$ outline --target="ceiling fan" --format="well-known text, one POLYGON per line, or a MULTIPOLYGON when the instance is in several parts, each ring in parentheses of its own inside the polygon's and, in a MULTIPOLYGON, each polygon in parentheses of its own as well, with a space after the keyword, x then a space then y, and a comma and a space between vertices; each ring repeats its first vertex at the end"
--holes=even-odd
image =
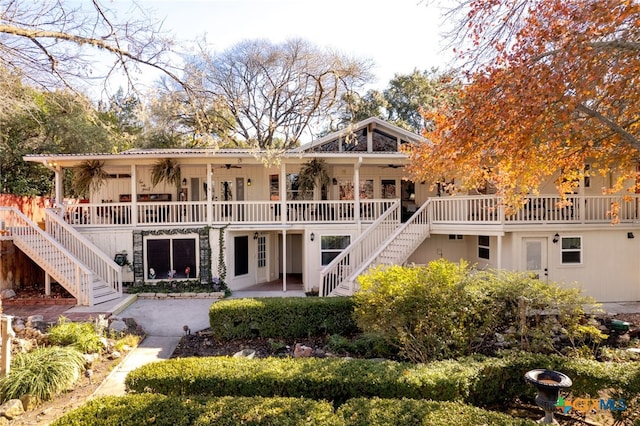
POLYGON ((388 165, 384 165, 378 166, 381 168, 399 168, 403 167, 403 165, 395 164, 386 164, 388 165))
POLYGON ((226 164, 222 166, 219 167, 222 168, 226 168, 228 170, 232 168, 240 168, 242 167, 238 165, 226 164))

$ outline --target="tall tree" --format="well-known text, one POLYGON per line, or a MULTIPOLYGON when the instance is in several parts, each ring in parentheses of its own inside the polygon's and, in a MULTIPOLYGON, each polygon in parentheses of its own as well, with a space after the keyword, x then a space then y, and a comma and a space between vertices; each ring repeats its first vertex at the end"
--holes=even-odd
POLYGON ((570 193, 586 173, 613 174, 618 177, 610 192, 626 188, 636 192, 636 167, 640 158, 640 2, 633 0, 499 0, 488 2, 465 0, 456 11, 463 12, 456 34, 472 41, 472 49, 460 49, 467 65, 466 84, 456 104, 444 103, 438 112, 428 117, 436 122, 435 131, 429 134, 432 143, 413 149, 410 169, 415 179, 435 181, 455 173, 463 187, 477 187, 489 180, 506 199, 508 204, 516 207, 522 204, 524 195, 537 192, 542 181, 560 172, 556 182, 560 194, 570 193), (591 166, 588 172, 584 167, 588 162, 591 166))
MULTIPOLYGON (((149 17, 131 19, 132 14, 127 15, 127 20, 120 20, 98 0, 83 2, 73 2, 69 0, 54 0, 28 1, 8 0, 0 3, 0 67, 20 77, 24 84, 46 90, 63 87, 82 91, 83 83, 90 81, 94 86, 96 80, 106 78, 117 73, 123 73, 129 83, 134 86, 138 66, 145 66, 157 70, 181 83, 176 70, 172 67, 169 55, 175 47, 173 37, 161 34, 160 24, 149 17)), ((12 104, 5 103, 0 112, 7 111, 12 104)))
POLYGON ((217 55, 204 51, 195 59, 187 70, 188 80, 200 82, 202 96, 212 102, 222 102, 231 115, 216 124, 222 133, 229 132, 234 139, 252 147, 276 151, 285 150, 298 145, 300 137, 306 132, 310 132, 338 108, 343 94, 357 89, 370 80, 368 62, 350 58, 338 53, 323 50, 303 40, 293 39, 277 44, 262 39, 244 41, 217 55))
POLYGON ((383 91, 375 90, 369 90, 362 98, 354 94, 349 94, 344 99, 345 107, 342 121, 359 121, 372 116, 376 116, 408 130, 419 133, 431 127, 432 123, 425 117, 424 112, 429 112, 439 103, 450 95, 455 93, 455 85, 457 84, 452 72, 441 72, 436 69, 428 71, 415 70, 410 74, 395 74, 383 91))

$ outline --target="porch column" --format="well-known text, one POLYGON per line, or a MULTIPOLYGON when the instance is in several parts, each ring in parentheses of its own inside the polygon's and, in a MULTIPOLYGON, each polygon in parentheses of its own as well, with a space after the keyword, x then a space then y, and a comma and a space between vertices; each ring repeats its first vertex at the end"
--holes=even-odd
POLYGON ((135 226, 138 224, 138 220, 137 197, 137 168, 135 164, 131 164, 131 186, 130 190, 131 194, 131 224, 135 226))
POLYGON ((282 261, 283 269, 282 274, 283 272, 282 288, 283 292, 286 292, 287 286, 287 255, 286 257, 287 249, 287 235, 286 230, 283 226, 283 246, 282 261))
POLYGON ((213 222, 213 198, 212 193, 213 195, 212 176, 213 172, 211 163, 207 163, 206 168, 206 181, 207 189, 206 193, 207 201, 206 211, 207 223, 210 226, 213 222))
MULTIPOLYGON (((61 167, 57 166, 54 171, 55 173, 54 177, 55 181, 55 200, 57 205, 64 206, 64 192, 63 175, 61 167)), ((64 209, 61 213, 64 214, 64 209)))
POLYGON ((362 157, 358 157, 358 161, 354 166, 354 213, 355 217, 354 218, 356 223, 360 227, 361 223, 360 216, 360 195, 359 191, 360 187, 360 178, 359 171, 363 160, 362 157))
POLYGON ((503 236, 498 234, 497 239, 497 258, 496 267, 499 272, 499 274, 502 269, 502 244, 503 236))
POLYGON ((280 210, 281 220, 283 227, 283 238, 282 261, 282 265, 283 269, 282 274, 283 277, 282 284, 283 291, 286 292, 287 284, 287 259, 286 255, 287 251, 287 236, 285 226, 287 220, 286 199, 286 166, 283 160, 280 165, 279 195, 280 201, 280 210))

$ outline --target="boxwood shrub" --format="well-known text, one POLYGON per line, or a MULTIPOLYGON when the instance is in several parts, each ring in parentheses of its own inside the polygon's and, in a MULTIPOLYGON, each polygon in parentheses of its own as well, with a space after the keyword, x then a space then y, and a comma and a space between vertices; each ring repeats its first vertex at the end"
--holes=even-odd
POLYGON ((299 398, 225 397, 215 398, 171 397, 155 394, 135 394, 121 397, 102 397, 91 400, 83 406, 66 414, 52 423, 52 426, 82 426, 90 424, 96 426, 156 425, 197 426, 222 425, 257 425, 290 426, 304 425, 325 426, 384 426, 392 424, 396 426, 438 425, 535 425, 532 421, 512 418, 506 414, 488 411, 458 402, 441 402, 401 399, 351 399, 336 410, 328 402, 299 398))
POLYGON ((354 305, 352 298, 346 297, 322 298, 292 298, 229 299, 213 303, 209 311, 210 326, 215 337, 222 339, 249 338, 255 337, 300 338, 333 334, 351 335, 359 331, 353 318, 354 305))
POLYGON ((563 372, 571 377, 574 384, 570 390, 573 395, 595 397, 603 390, 623 392, 626 399, 631 400, 640 393, 640 363, 618 364, 521 353, 507 357, 482 359, 467 358, 456 361, 440 361, 427 364, 416 364, 387 361, 330 358, 284 359, 277 358, 249 359, 223 357, 174 359, 146 365, 130 373, 124 382, 132 392, 153 392, 171 395, 221 396, 226 395, 249 396, 287 396, 329 400, 339 404, 351 398, 368 397, 424 399, 443 401, 463 400, 474 405, 500 404, 518 398, 534 398, 535 388, 524 381, 524 375, 529 369, 548 368, 563 372))

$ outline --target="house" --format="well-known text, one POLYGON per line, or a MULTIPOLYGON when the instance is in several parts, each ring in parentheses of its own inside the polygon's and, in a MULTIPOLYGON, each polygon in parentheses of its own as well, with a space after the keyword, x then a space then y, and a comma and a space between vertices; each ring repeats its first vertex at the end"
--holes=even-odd
POLYGON ((265 165, 258 152, 238 149, 179 149, 133 150, 115 154, 28 155, 25 160, 44 164, 56 173, 56 200, 64 200, 62 181, 64 170, 97 159, 110 177, 85 200, 61 203, 46 212, 46 232, 38 229, 14 211, 2 210, 4 236, 35 260, 46 271, 47 281, 57 280, 83 304, 91 305, 122 295, 122 281, 152 283, 165 280, 199 280, 207 283, 223 274, 230 290, 239 290, 282 278, 282 290, 287 291, 288 276, 300 276, 306 291, 317 290, 321 296, 353 293, 357 289, 356 276, 377 264, 424 264, 436 258, 465 259, 479 267, 528 271, 542 279, 578 286, 600 301, 640 301, 640 263, 637 259, 640 211, 637 196, 602 196, 600 188, 609 184, 593 176, 580 184, 579 193, 569 196, 570 205, 563 207, 551 183, 514 215, 505 216, 499 196, 478 194, 449 196, 444 189, 405 179, 402 166, 408 161, 401 148, 404 144, 424 142, 420 136, 371 117, 348 128, 323 137, 283 155, 278 165, 265 165), (169 159, 180 169, 180 182, 152 184, 154 164, 169 159), (301 186, 301 171, 313 161, 327 177, 311 191, 301 186), (610 212, 613 202, 620 203, 619 224, 612 226, 610 212))

